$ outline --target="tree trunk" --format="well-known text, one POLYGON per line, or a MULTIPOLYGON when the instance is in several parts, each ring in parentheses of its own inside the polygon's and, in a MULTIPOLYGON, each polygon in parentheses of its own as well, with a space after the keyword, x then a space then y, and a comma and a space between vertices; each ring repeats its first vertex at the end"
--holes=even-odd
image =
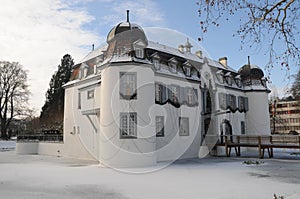
POLYGON ((7 138, 7 129, 4 121, 2 119, 1 124, 1 138, 6 140, 7 138))

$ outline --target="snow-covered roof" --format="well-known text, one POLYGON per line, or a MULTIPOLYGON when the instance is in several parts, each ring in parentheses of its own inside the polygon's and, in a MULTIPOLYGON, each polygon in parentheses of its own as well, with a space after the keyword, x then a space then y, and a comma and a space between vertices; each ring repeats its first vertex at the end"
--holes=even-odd
MULTIPOLYGON (((200 57, 195 54, 187 52, 182 52, 175 48, 158 43, 157 42, 149 41, 148 44, 147 48, 163 52, 170 54, 190 60, 202 63, 204 62, 204 57, 200 57)), ((208 65, 219 68, 222 68, 229 71, 236 73, 237 71, 230 67, 229 66, 225 67, 220 63, 207 57, 208 65)))
POLYGON ((107 43, 106 45, 99 47, 96 49, 92 51, 82 59, 79 63, 82 63, 94 58, 104 53, 102 52, 105 51, 106 51, 108 46, 107 43))

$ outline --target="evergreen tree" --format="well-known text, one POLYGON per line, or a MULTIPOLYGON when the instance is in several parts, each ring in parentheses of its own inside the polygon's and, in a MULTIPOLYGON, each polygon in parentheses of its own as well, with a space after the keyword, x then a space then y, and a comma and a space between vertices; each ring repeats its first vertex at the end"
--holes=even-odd
POLYGON ((57 124, 54 123, 62 123, 63 119, 64 101, 64 90, 62 87, 64 84, 68 82, 71 75, 72 68, 74 64, 73 58, 68 54, 65 54, 61 60, 61 63, 62 64, 58 65, 58 69, 53 75, 51 79, 49 84, 49 88, 46 93, 46 100, 44 106, 42 107, 42 111, 40 116, 41 122, 42 124, 48 128, 52 128, 50 127, 57 124))

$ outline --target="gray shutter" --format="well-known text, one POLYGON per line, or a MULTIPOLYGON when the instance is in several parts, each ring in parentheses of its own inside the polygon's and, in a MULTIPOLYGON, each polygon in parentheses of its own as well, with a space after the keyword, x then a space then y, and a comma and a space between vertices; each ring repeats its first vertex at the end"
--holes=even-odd
POLYGON ((245 112, 247 112, 249 110, 248 99, 246 96, 244 99, 245 112))
POLYGON ((193 105, 198 105, 198 94, 197 89, 194 89, 193 87, 193 105))

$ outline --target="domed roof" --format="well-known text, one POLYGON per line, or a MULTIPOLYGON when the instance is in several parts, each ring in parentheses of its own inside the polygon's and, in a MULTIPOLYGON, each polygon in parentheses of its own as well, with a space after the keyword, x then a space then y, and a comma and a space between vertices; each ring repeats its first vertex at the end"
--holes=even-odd
POLYGON ((128 21, 126 22, 122 22, 112 28, 107 37, 107 43, 108 43, 117 38, 120 37, 124 38, 129 39, 133 42, 139 40, 139 39, 143 40, 147 45, 148 42, 146 36, 142 28, 138 25, 137 24, 131 23, 128 21))
POLYGON ((260 68, 256 65, 250 64, 246 64, 242 66, 238 71, 238 72, 241 76, 243 78, 262 79, 260 78, 264 77, 264 74, 261 68, 260 68))

